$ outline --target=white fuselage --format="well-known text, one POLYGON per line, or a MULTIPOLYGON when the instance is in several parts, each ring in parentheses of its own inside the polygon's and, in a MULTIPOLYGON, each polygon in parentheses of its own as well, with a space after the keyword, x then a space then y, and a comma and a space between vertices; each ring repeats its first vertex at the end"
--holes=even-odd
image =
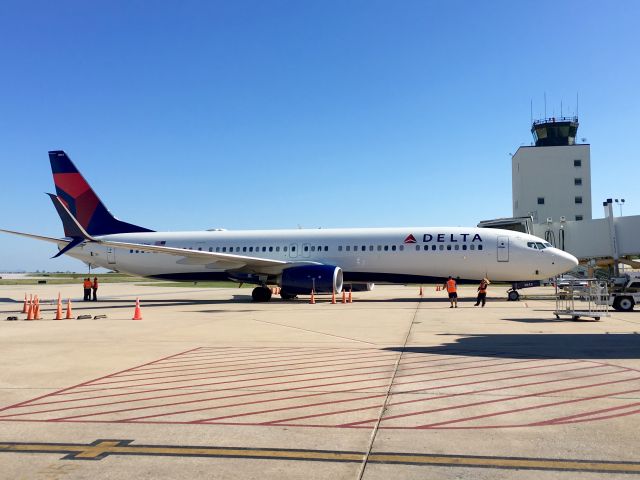
MULTIPOLYGON (((577 260, 572 255, 547 245, 544 240, 524 233, 496 229, 452 227, 412 227, 408 228, 378 228, 342 229, 173 232, 152 232, 109 235, 96 237, 105 240, 189 249, 293 262, 314 262, 341 267, 346 281, 399 283, 444 278, 451 276, 464 280, 478 280, 486 277, 493 281, 517 281, 545 279, 567 271, 577 266, 577 260)), ((146 252, 142 249, 126 249, 106 247, 99 244, 87 243, 71 250, 68 254, 90 264, 136 275, 187 280, 225 277, 228 272, 214 261, 210 263, 196 262, 170 254, 146 252)))

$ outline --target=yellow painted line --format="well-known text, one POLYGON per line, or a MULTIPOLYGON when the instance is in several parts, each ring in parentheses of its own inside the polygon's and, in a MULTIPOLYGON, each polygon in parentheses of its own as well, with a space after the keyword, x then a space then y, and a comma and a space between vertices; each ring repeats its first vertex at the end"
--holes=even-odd
POLYGON ((619 473, 640 473, 640 463, 633 462, 625 463, 593 461, 552 460, 546 459, 526 459, 490 457, 442 456, 399 454, 374 454, 369 455, 369 462, 384 463, 394 463, 415 464, 457 466, 524 469, 588 471, 619 473))
MULTIPOLYGON (((301 461, 364 462, 365 454, 361 452, 350 452, 306 450, 266 449, 219 447, 145 445, 131 445, 128 440, 98 440, 89 444, 27 443, 0 443, 0 452, 65 454, 64 459, 99 460, 109 455, 175 456, 188 457, 233 458, 245 458, 301 461)), ((373 463, 479 468, 520 469, 640 474, 640 462, 616 462, 581 460, 543 459, 508 457, 443 455, 391 453, 371 453, 366 461, 373 463)))

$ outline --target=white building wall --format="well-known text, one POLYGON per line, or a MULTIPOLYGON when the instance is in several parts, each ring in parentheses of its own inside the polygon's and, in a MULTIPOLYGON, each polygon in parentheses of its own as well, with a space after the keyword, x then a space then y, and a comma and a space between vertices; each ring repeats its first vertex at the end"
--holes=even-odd
POLYGON ((582 220, 590 220, 592 216, 590 158, 590 144, 580 144, 582 145, 538 147, 520 147, 512 158, 512 196, 514 217, 533 215, 535 224, 543 224, 550 217, 557 222, 562 215, 568 221, 575 221, 577 216, 582 216, 582 220), (574 166, 574 160, 581 160, 581 167, 574 166), (582 179, 582 185, 575 185, 575 178, 582 179), (582 197, 582 204, 576 203, 576 197, 582 197), (537 203, 539 198, 544 199, 544 204, 537 203))

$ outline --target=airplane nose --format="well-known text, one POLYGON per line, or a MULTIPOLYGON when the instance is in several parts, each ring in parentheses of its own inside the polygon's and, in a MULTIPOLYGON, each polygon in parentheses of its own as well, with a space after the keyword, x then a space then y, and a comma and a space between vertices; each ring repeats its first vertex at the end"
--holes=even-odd
POLYGON ((560 250, 556 250, 554 257, 554 262, 560 272, 558 273, 564 273, 573 269, 578 266, 579 262, 577 258, 569 253, 560 250))

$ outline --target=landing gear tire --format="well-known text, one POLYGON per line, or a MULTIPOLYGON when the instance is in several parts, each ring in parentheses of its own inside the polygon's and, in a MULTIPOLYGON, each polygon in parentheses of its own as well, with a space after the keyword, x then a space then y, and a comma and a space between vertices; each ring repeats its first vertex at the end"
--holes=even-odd
POLYGON ((282 300, 291 300, 297 298, 297 295, 290 293, 285 292, 287 291, 281 290, 280 293, 282 300))
POLYGON ((508 301, 519 301, 520 297, 520 295, 516 290, 512 290, 508 292, 508 301))
POLYGON ((253 289, 252 294, 252 298, 254 302, 266 302, 270 301, 272 294, 271 290, 269 288, 260 286, 262 287, 257 287, 253 289))

